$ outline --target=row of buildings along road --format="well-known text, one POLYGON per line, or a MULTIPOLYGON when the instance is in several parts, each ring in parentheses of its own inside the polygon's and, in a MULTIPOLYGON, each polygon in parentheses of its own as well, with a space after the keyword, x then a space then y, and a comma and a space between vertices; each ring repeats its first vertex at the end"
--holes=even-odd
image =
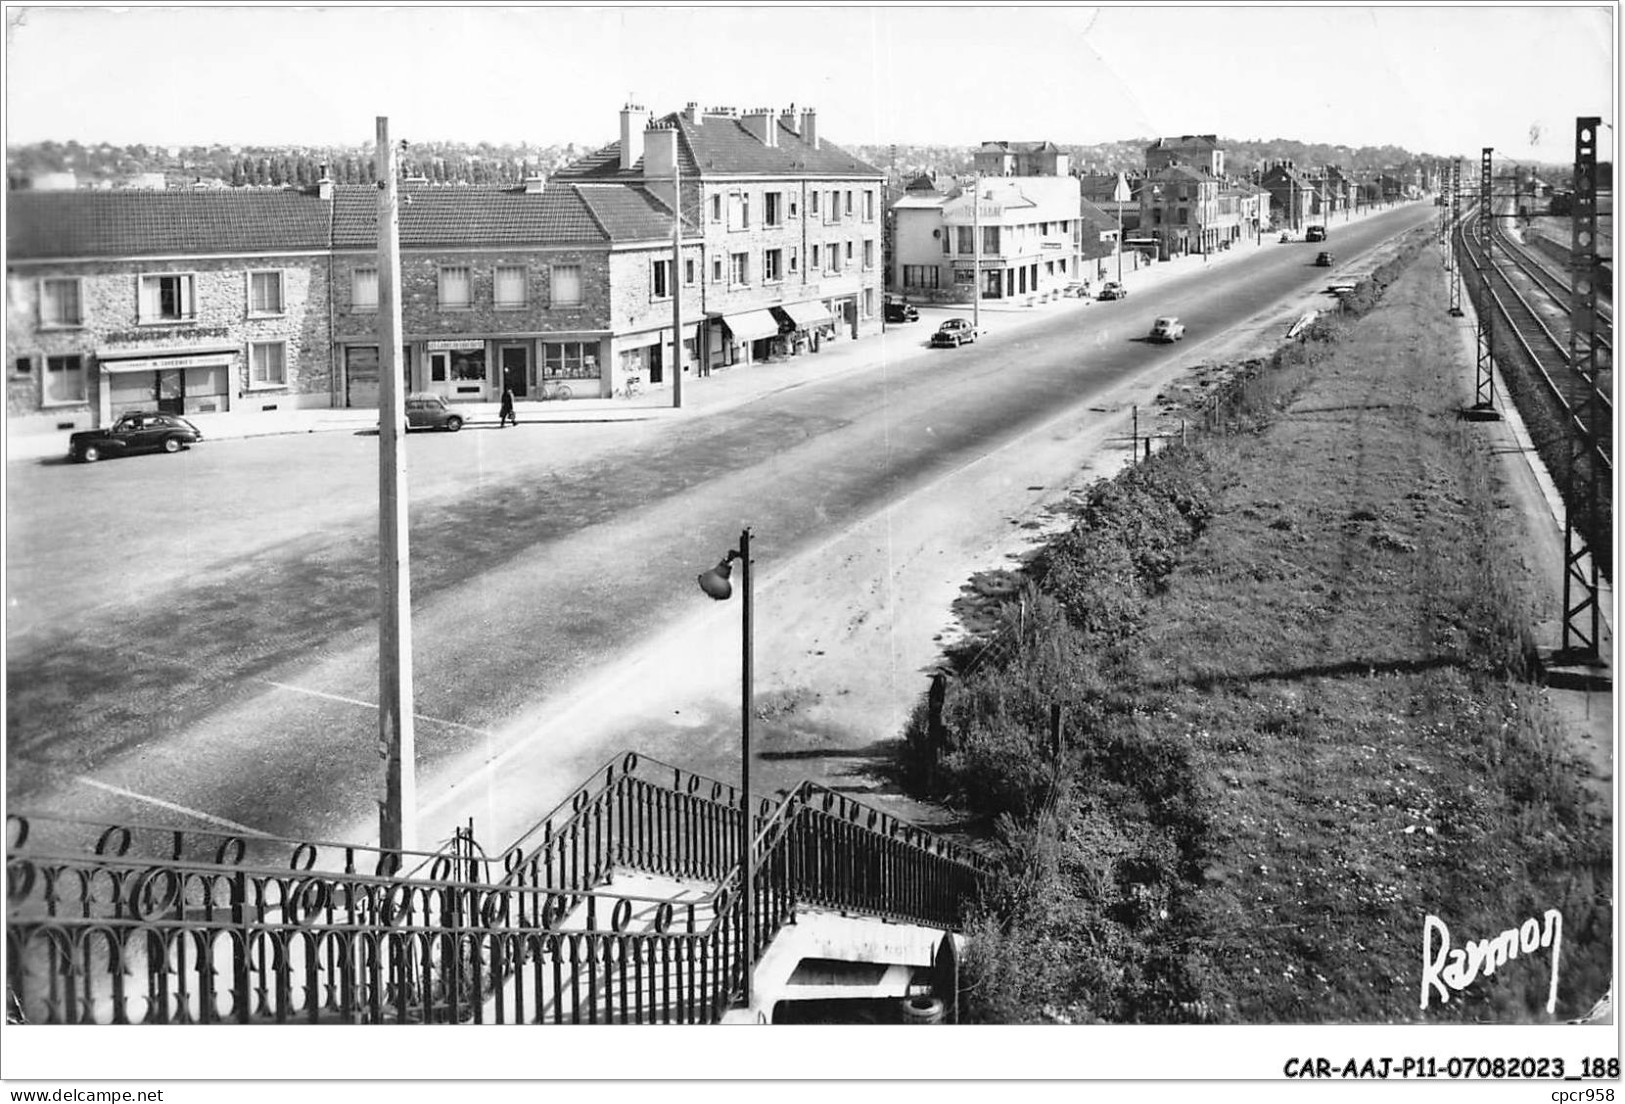
MULTIPOLYGON (((1149 259, 1222 248, 1271 226, 1272 183, 1229 179, 1213 135, 1161 141, 1147 150, 1147 173, 1103 178, 1075 172, 1051 142, 983 144, 974 188, 921 175, 894 197, 882 172, 820 136, 816 111, 706 109, 691 105, 660 118, 633 104, 620 111, 618 139, 564 169, 510 189, 406 183, 401 190, 400 241, 406 389, 466 402, 545 397, 560 382, 578 397, 611 397, 631 376, 656 389, 671 383, 672 297, 681 297, 685 370, 693 374, 816 353, 828 340, 862 340, 881 331, 886 288, 921 301, 968 302, 979 277, 982 297, 1030 302, 1106 274, 1121 248, 1136 247, 1149 259)), ((379 369, 376 186, 335 184, 325 177, 313 187, 8 192, 8 430, 44 433, 104 425, 131 409, 223 416, 318 408, 377 407, 379 369)), ((1350 193, 1303 187, 1291 166, 1276 167, 1290 182, 1286 210, 1295 224, 1350 193)))

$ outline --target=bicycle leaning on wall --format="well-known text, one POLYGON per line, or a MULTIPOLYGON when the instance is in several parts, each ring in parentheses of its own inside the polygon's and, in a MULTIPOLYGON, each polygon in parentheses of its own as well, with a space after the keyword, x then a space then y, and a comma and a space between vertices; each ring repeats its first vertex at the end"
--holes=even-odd
POLYGON ((642 377, 638 375, 629 375, 625 378, 624 385, 614 391, 614 397, 619 398, 631 398, 642 393, 642 377))

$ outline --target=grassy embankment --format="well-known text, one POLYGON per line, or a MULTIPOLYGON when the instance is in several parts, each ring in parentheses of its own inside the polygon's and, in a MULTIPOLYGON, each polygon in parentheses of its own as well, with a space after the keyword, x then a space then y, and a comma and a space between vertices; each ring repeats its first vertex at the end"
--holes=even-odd
POLYGON ((959 650, 937 738, 921 705, 909 728, 905 769, 919 791, 953 802, 997 831, 1005 863, 991 909, 973 923, 965 1014, 977 1022, 1435 1022, 1544 1020, 1551 952, 1522 957, 1442 1004, 1420 1011, 1424 916, 1446 921, 1456 948, 1560 908, 1564 922, 1557 1017, 1582 1015, 1606 989, 1611 957, 1610 833, 1530 672, 1529 602, 1513 580, 1520 529, 1498 494, 1495 463, 1475 426, 1462 421, 1464 364, 1447 315, 1436 260, 1420 234, 1408 254, 1380 269, 1344 311, 1268 360, 1247 366, 1225 389, 1210 429, 1089 490, 1072 528, 1028 564, 1019 599, 1002 605, 999 628, 959 650), (1063 706, 1068 746, 1057 761, 1047 749, 1051 706, 1063 706))

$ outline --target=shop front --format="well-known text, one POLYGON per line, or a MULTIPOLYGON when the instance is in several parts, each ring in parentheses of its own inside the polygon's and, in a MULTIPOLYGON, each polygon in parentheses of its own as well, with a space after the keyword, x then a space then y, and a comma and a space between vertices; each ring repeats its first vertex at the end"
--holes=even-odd
POLYGON ((482 401, 492 398, 487 343, 482 339, 433 339, 423 342, 427 378, 421 390, 444 397, 448 402, 467 401, 482 401))
POLYGON ((780 323, 770 309, 759 309, 721 316, 723 339, 720 344, 720 359, 713 361, 724 365, 759 362, 773 355, 780 336, 780 323))
POLYGON ((798 355, 805 351, 817 351, 821 343, 833 330, 835 320, 827 304, 818 299, 804 302, 778 305, 772 308, 779 321, 791 355, 798 355))
MULTIPOLYGON (((614 340, 615 370, 614 378, 608 381, 612 390, 618 391, 624 388, 628 379, 636 377, 643 386, 658 386, 670 382, 668 363, 672 354, 672 329, 668 327, 637 334, 619 336, 614 340)), ((701 374, 697 356, 698 324, 685 326, 684 358, 692 373, 701 374)))
POLYGON ((232 381, 238 350, 234 347, 166 351, 162 352, 99 352, 97 358, 102 375, 99 396, 99 423, 107 426, 127 411, 156 411, 181 415, 224 412, 231 408, 232 381))

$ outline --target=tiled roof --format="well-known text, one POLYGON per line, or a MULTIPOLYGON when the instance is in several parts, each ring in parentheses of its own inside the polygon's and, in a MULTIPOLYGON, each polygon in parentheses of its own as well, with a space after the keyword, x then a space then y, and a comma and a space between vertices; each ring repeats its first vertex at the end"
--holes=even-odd
POLYGON ((1164 182, 1182 180, 1201 182, 1213 182, 1217 179, 1211 175, 1197 171, 1187 166, 1179 165, 1171 165, 1149 175, 1149 179, 1154 182, 1164 182))
MULTIPOLYGON (((883 176, 882 172, 824 139, 814 148, 775 116, 777 146, 768 147, 751 134, 738 118, 702 115, 693 123, 682 113, 673 113, 653 122, 677 128, 679 171, 686 178, 734 175, 821 176, 883 176)), ((642 179, 645 160, 640 157, 629 171, 620 169, 620 145, 618 140, 556 172, 553 179, 642 179)))
POLYGON ((316 196, 299 190, 250 189, 191 191, 9 191, 7 195, 7 252, 10 259, 218 254, 277 251, 322 251, 327 246, 328 206, 316 196))
MULTIPOLYGON (((576 185, 550 179, 539 194, 494 187, 442 186, 407 186, 400 191, 400 241, 403 248, 476 247, 503 245, 590 243, 659 239, 670 235, 669 212, 642 189, 620 186, 576 185)), ((377 242, 377 187, 359 184, 335 188, 334 248, 368 248, 377 242)))

